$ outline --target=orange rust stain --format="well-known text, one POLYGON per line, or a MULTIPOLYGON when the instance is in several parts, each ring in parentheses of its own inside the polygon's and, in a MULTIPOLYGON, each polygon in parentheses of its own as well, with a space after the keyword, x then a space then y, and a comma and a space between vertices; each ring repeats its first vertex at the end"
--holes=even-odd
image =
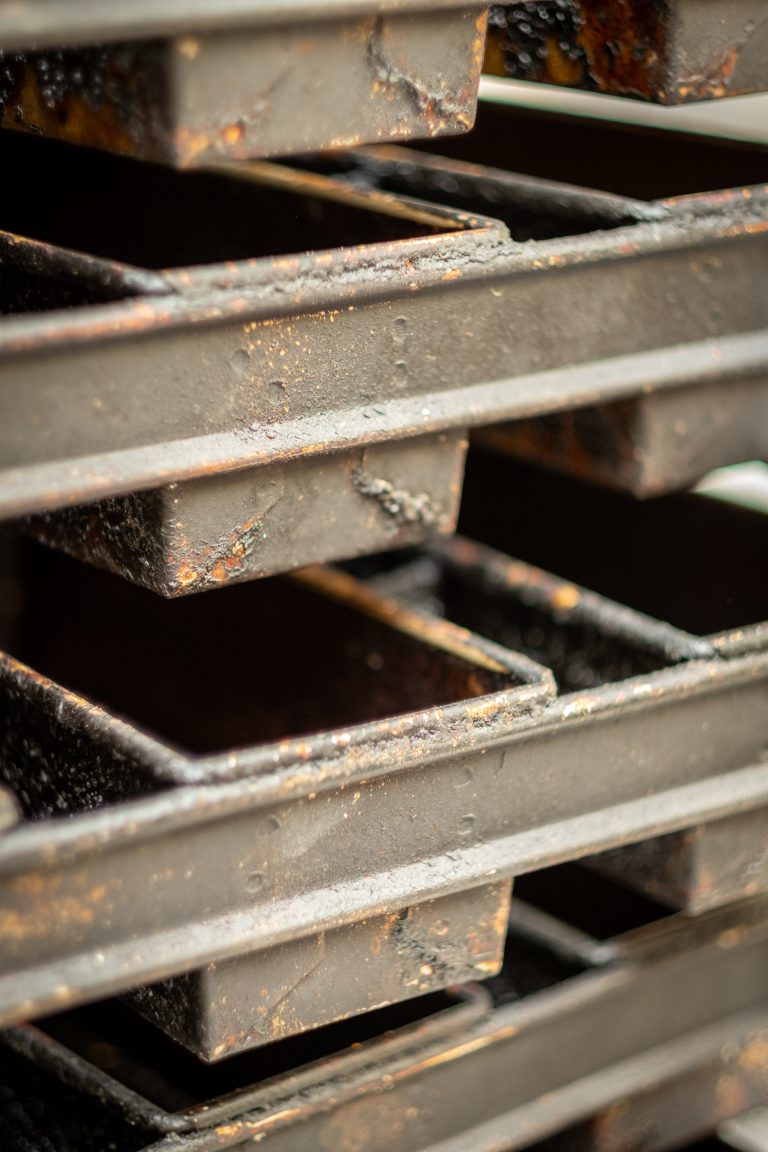
POLYGON ((758 1038, 747 1045, 739 1058, 739 1066, 746 1071, 761 1073, 768 1078, 768 1034, 762 1033, 758 1038))
POLYGON ((178 43, 178 52, 190 60, 196 59, 200 50, 200 41, 192 37, 183 37, 178 43))
POLYGON ((580 601, 580 592, 574 585, 564 585, 556 590, 551 599, 551 603, 554 608, 560 610, 570 610, 576 607, 580 601))
POLYGON ((548 78, 554 83, 559 85, 572 86, 578 85, 582 78, 583 70, 579 61, 570 59, 562 52, 556 39, 550 37, 547 41, 547 54, 548 78))
POLYGON ((738 1075, 733 1073, 725 1073, 718 1080, 717 1088, 718 1114, 722 1116, 734 1116, 745 1110, 749 1103, 745 1086, 738 1075))
POLYGON ((177 569, 175 577, 175 582, 182 587, 187 587, 197 582, 198 578, 198 574, 188 563, 184 563, 177 569))
POLYGON ((235 146, 243 140, 244 136, 244 126, 240 123, 234 123, 226 126, 223 131, 224 142, 230 146, 235 146))
POLYGON ((16 97, 7 103, 0 122, 3 127, 41 134, 47 137, 98 147, 125 154, 136 154, 137 144, 118 122, 116 107, 106 102, 97 112, 76 94, 68 94, 52 109, 43 101, 36 74, 31 67, 25 71, 16 97), (18 109, 22 118, 17 121, 18 109))

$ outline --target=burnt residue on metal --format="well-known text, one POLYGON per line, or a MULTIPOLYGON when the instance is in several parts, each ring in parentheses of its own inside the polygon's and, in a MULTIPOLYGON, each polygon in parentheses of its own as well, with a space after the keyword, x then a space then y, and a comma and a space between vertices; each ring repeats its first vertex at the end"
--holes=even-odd
POLYGON ((312 1147, 335 1148, 344 1135, 364 1133, 369 1152, 405 1152, 477 1133, 478 1126, 503 1137, 505 1147, 517 1149, 588 1119, 615 1101, 610 1082, 616 1063, 623 1069, 622 1090, 630 1097, 649 1091, 649 1077, 659 1091, 674 1090, 698 1066, 725 1063, 729 1089, 716 1102, 716 1115, 730 1115, 735 1102, 753 1100, 765 1082, 764 968, 766 951, 765 903, 755 902, 694 922, 680 916, 620 938, 612 962, 590 971, 563 961, 561 926, 553 923, 551 950, 559 960, 537 956, 529 989, 524 988, 533 958, 528 951, 516 976, 514 946, 507 956, 510 996, 500 987, 498 1003, 440 1029, 434 1000, 421 1019, 378 1013, 228 1061, 213 1070, 203 1067, 112 1005, 70 1013, 44 1021, 43 1031, 27 1027, 6 1033, 2 1042, 17 1081, 32 1068, 43 1081, 77 1085, 84 1109, 89 1095, 164 1138, 157 1148, 206 1151, 270 1140, 286 1152, 312 1147), (469 1081, 477 1087, 472 1093, 461 1090, 469 1081))
POLYGON ((159 491, 109 498, 95 506, 76 506, 61 513, 46 513, 26 519, 25 526, 29 534, 64 552, 87 558, 93 565, 115 572, 136 583, 146 583, 146 573, 154 571, 163 565, 165 540, 161 531, 163 520, 163 502, 159 491))
POLYGON ((625 1088, 621 1099, 605 1103, 588 1121, 528 1147, 528 1152, 663 1152, 670 1148, 684 1148, 684 1152, 760 1152, 764 1145, 753 1143, 745 1126, 745 1137, 729 1142, 724 1131, 742 1114, 762 1117, 768 1084, 768 1049, 764 1032, 757 1028, 750 1034, 730 1039, 719 1053, 693 1040, 690 1052, 689 1066, 670 1079, 652 1076, 648 1085, 630 1093, 625 1088))
POLYGON ((214 1062, 324 1026, 331 1020, 341 1020, 472 980, 482 980, 500 968, 509 909, 510 881, 503 881, 368 919, 362 924, 308 936, 264 953, 245 954, 130 993, 127 1000, 146 1018, 204 1061, 214 1062), (340 985, 334 973, 344 970, 346 981, 340 985))
POLYGON ((353 474, 353 483, 356 490, 363 496, 373 499, 380 505, 384 512, 398 524, 420 524, 428 527, 434 524, 439 518, 428 493, 411 493, 405 490, 396 488, 391 481, 371 475, 359 467, 353 474))
POLYGON ((124 43, 21 53, 0 51, 0 127, 17 129, 38 136, 49 136, 127 154, 153 153, 170 130, 167 71, 164 67, 163 43, 150 41, 143 43, 124 43))
POLYGON ((63 692, 8 657, 2 656, 0 660, 0 779, 11 789, 25 818, 34 821, 64 816, 112 804, 161 790, 163 785, 148 766, 143 753, 143 742, 118 726, 107 741, 103 716, 85 700, 73 693, 63 692))
POLYGON ((0 314, 14 314, 97 304, 143 294, 167 294, 173 290, 161 276, 151 272, 54 246, 7 232, 0 232, 0 314))
POLYGON ((593 406, 555 413, 490 429, 482 437, 486 444, 536 464, 553 468, 589 481, 616 478, 615 486, 622 487, 621 478, 635 476, 642 448, 638 441, 640 434, 637 405, 634 399, 601 406, 593 406))
POLYGON ((587 864, 602 875, 612 877, 638 891, 695 914, 764 891, 768 880, 768 822, 765 810, 735 816, 726 821, 698 827, 591 857, 587 864))
MULTIPOLYGON (((109 315, 78 316, 64 328, 62 318, 28 319, 2 325, 2 416, 14 430, 4 446, 1 505, 9 516, 219 473, 309 459, 520 416, 667 385, 671 381, 754 382, 766 359, 759 331, 768 317, 764 297, 750 290, 768 238, 765 191, 744 190, 681 205, 627 206, 639 223, 615 229, 616 210, 607 214, 609 228, 555 240, 510 242, 503 224, 435 205, 430 207, 283 169, 278 181, 273 164, 270 179, 250 167, 237 176, 204 176, 225 182, 223 194, 203 195, 196 177, 171 172, 145 183, 158 191, 173 177, 191 192, 179 201, 185 235, 179 235, 173 213, 145 204, 135 213, 138 226, 149 216, 146 234, 111 225, 103 246, 117 256, 135 239, 151 260, 210 260, 210 264, 165 272, 180 297, 115 305, 109 315), (245 246, 260 226, 260 244, 315 246, 288 259, 261 259, 245 246), (223 237, 196 226, 207 204, 232 227, 223 237), (657 289, 660 274, 689 306, 673 311, 657 289), (68 403, 60 421, 49 416, 65 389, 68 403), (450 374, 442 354, 448 341, 454 351, 450 374), (629 292, 635 302, 630 316, 619 304, 629 292), (258 213, 275 205, 268 229, 258 213), (36 433, 42 419, 49 430, 44 440, 36 433), (544 339, 557 326, 559 340, 544 339)), ((209 532, 208 544, 248 521, 247 515, 209 532)), ((83 210, 73 198, 71 232, 83 234, 83 210)), ((600 197, 585 195, 591 213, 600 215, 600 197)), ((559 197, 563 205, 579 198, 573 190, 559 197)), ((428 487, 395 484, 417 495, 428 487)), ((533 189, 527 188, 528 216, 532 215, 533 189)), ((373 478, 394 479, 371 468, 373 478)))
POLYGON ((524 2, 492 6, 484 70, 496 74, 673 104, 762 90, 765 85, 764 54, 766 25, 764 6, 757 0, 751 4, 712 3, 704 10, 685 0, 618 0, 608 5, 596 0, 533 0, 524 2))
POLYGON ((149 1125, 138 1123, 118 1106, 106 1103, 88 1090, 86 1085, 73 1083, 70 1077, 62 1076, 14 1053, 0 1042, 2 1074, 0 1089, 0 1146, 22 1152, 106 1152, 113 1149, 122 1152, 139 1152, 147 1147, 158 1134, 149 1125))
POLYGON ((532 80, 659 100, 665 88, 670 17, 668 0, 619 0, 609 5, 593 0, 527 0, 523 3, 496 6, 491 9, 485 70, 520 80, 532 80))
POLYGON ((516 554, 630 607, 699 636, 740 630, 768 619, 768 586, 763 578, 768 518, 752 510, 702 496, 669 496, 646 502, 519 462, 500 454, 472 450, 469 455, 460 528, 465 534, 516 554), (524 493, 535 493, 537 516, 531 516, 524 493))
POLYGON ((80 559, 118 574, 167 597, 186 595, 354 554, 398 546, 453 529, 458 512, 460 479, 467 439, 463 434, 451 433, 380 445, 197 480, 24 519, 23 528, 37 539, 80 559))
POLYGON ((488 429, 478 436, 477 442, 581 479, 625 491, 642 500, 691 487, 713 469, 763 456, 763 401, 760 388, 746 382, 735 382, 728 390, 702 380, 700 387, 663 390, 622 401, 584 407, 488 429))
MULTIPOLYGON (((273 12, 274 26, 265 25, 263 4, 241 8, 239 22, 210 11, 197 34, 187 14, 159 22, 155 38, 148 38, 147 20, 126 21, 125 38, 99 44, 96 26, 85 35, 62 37, 80 46, 0 52, 0 123, 5 127, 179 166, 197 166, 212 161, 289 154, 320 147, 468 130, 473 121, 483 50, 486 15, 482 7, 448 2, 437 7, 425 3, 391 6, 375 0, 353 11, 330 13, 309 2, 304 11, 273 12), (338 73, 343 72, 345 99, 338 99, 338 73)), ((40 40, 32 34, 29 44, 39 46, 40 40)))
POLYGON ((585 23, 578 0, 531 0, 531 2, 492 6, 489 13, 489 26, 485 65, 486 72, 505 74, 516 80, 545 80, 549 82, 573 85, 585 84, 591 80, 586 52, 578 37, 585 23))

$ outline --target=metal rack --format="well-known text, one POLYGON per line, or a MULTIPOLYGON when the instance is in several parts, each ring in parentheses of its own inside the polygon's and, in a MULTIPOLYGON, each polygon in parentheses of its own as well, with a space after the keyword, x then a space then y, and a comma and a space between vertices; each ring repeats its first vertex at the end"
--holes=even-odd
POLYGON ((487 70, 672 103, 763 88, 765 24, 751 0, 679 0, 617 16, 585 1, 493 6, 458 0, 232 0, 28 1, 0 7, 0 891, 0 1146, 72 1152, 203 1152, 245 1146, 354 1152, 663 1152, 696 1141, 751 1150, 768 1093, 768 515, 687 491, 710 469, 766 457, 768 148, 542 116, 476 99, 484 50, 487 70))

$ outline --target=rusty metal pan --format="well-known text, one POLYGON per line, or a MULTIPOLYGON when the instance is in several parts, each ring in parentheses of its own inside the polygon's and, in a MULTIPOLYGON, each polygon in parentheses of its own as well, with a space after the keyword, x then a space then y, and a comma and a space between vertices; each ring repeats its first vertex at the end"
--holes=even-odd
POLYGON ((470 129, 474 118, 488 12, 481 5, 451 0, 363 0, 354 4, 280 3, 249 0, 245 3, 124 3, 105 5, 81 0, 33 0, 19 5, 4 4, 0 10, 0 126, 177 166, 199 166, 220 159, 245 159, 374 141, 433 136, 470 129))
MULTIPOLYGON (((666 387, 651 386, 623 399, 550 413, 483 431, 483 439, 499 448, 629 490, 643 497, 690 486, 713 468, 768 456, 768 368, 764 362, 760 371, 736 381, 705 370, 699 379, 666 387)), ((514 240, 525 241, 556 235, 558 218, 581 218, 584 231, 594 230, 612 218, 619 223, 640 210, 638 203, 608 192, 592 192, 507 171, 517 163, 512 131, 508 148, 489 148, 483 135, 475 149, 471 137, 460 155, 491 160, 490 168, 468 159, 450 159, 397 148, 372 149, 353 158, 338 160, 340 178, 414 195, 459 209, 494 213, 506 223, 514 240), (538 210, 532 221, 525 207, 536 202, 538 210)), ((694 179, 692 194, 662 198, 645 206, 650 219, 668 213, 681 219, 707 205, 713 213, 738 196, 752 197, 752 188, 715 195, 698 190, 694 179)), ((671 292, 667 298, 671 316, 679 316, 692 305, 686 293, 671 292)), ((768 357, 768 330, 761 319, 755 336, 764 358, 768 357)), ((765 295, 764 263, 752 271, 754 290, 765 295)), ((709 282, 717 274, 718 258, 702 263, 700 276, 709 282)), ((731 180, 727 149, 723 151, 719 181, 731 180)), ((655 137, 638 143, 652 166, 655 137)), ((334 158, 318 158, 317 166, 332 172, 334 158)), ((503 121, 503 109, 491 108, 490 121, 503 121)), ((562 178, 569 178, 568 163, 561 163, 562 178)), ((605 323, 600 314, 593 322, 605 323)))
MULTIPOLYGON (((563 959, 565 934, 555 924, 548 944, 540 924, 534 939, 513 913, 504 972, 490 986, 494 1008, 442 1037, 433 1037, 410 1053, 399 1048, 391 1061, 376 1043, 357 1052, 343 1054, 324 1068, 318 1063, 297 1075, 289 1072, 252 1091, 259 1104, 195 1133, 163 1136, 152 1148, 204 1152, 268 1139, 279 1152, 302 1148, 334 1149, 350 1133, 364 1132, 366 1150, 396 1152, 510 1149, 520 1148, 588 1119, 623 1093, 643 1092, 656 1080, 668 1085, 686 1078, 697 1067, 722 1059, 724 1048, 732 1053, 731 1074, 744 1091, 765 1092, 766 978, 766 905, 755 900, 693 921, 678 916, 648 923, 611 940, 613 959, 596 968, 563 959)), ((38 1052, 46 1051, 54 1081, 72 1061, 41 1037, 38 1052)), ((42 1024, 43 1030, 77 1035, 77 1013, 42 1024)), ((737 1091, 719 1103, 721 1116, 740 1110, 737 1091)), ((104 1083, 103 1071, 91 1074, 115 1100, 125 1091, 104 1083)), ((73 1068, 82 1088, 83 1065, 73 1068)), ((108 1049, 94 1052, 102 1066, 108 1049)), ((120 1076, 126 1063, 112 1062, 120 1076)))
MULTIPOLYGON (((727 655, 730 637, 695 637, 525 563, 460 536, 431 548, 418 559, 374 578, 377 589, 532 657, 552 670, 567 709, 569 694, 581 694, 581 707, 592 707, 603 689, 642 674, 648 692, 663 697, 653 686, 661 668, 680 661, 712 656, 720 640, 727 655)), ((768 822, 764 809, 628 846, 592 858, 592 866, 674 906, 696 912, 768 889, 768 822)), ((746 650, 748 638, 764 647, 764 625, 737 631, 738 650, 746 650)), ((768 520, 756 513, 755 533, 768 531, 768 520)), ((744 583, 761 578, 747 566, 744 583)), ((737 573, 737 558, 726 549, 737 573)), ((732 526, 735 536, 739 531, 739 516, 732 526)))
MULTIPOLYGON (((7 833, 0 844, 0 922, 8 939, 0 988, 4 1024, 251 954, 264 955, 346 929, 367 933, 366 923, 380 917, 395 926, 405 910, 485 886, 497 886, 500 910, 512 875, 767 806, 768 779, 761 755, 766 743, 768 658, 761 654, 670 663, 669 650, 656 648, 659 670, 649 672, 645 650, 636 676, 545 703, 552 691, 551 672, 463 632, 378 599, 338 574, 312 574, 310 586, 346 603, 356 638, 342 644, 337 610, 301 615, 296 605, 309 593, 302 583, 253 584, 171 603, 39 548, 26 578, 27 633, 18 628, 15 654, 39 669, 36 675, 8 660, 3 664, 11 719, 5 735, 6 763, 27 767, 27 817, 42 817, 7 833), (350 706, 384 678, 396 696, 375 694, 376 717, 306 708, 340 690, 332 659, 355 671, 341 696, 350 706), (411 638, 404 664, 377 638, 383 620, 411 638), (86 762, 112 782, 105 801, 82 793, 86 762), (449 677, 452 704, 434 697, 447 676, 446 649, 470 661, 449 677), (58 687, 57 682, 102 703, 94 708, 58 687), (292 598, 290 612, 276 610, 277 596, 292 598), (289 614, 294 640, 286 644, 283 628, 289 614), (254 663, 254 652, 270 652, 270 661, 254 663), (253 731, 266 714, 272 728, 253 731)), ((437 963, 402 942, 408 964, 420 957, 414 993, 439 977, 449 938, 432 934, 437 963)), ((291 1030, 297 1017, 275 1014, 291 1030)), ((312 986, 322 992, 324 967, 312 986)))
MULTIPOLYGON (((379 206, 390 222, 389 243, 368 245, 334 234, 335 251, 249 262, 241 246, 226 267, 217 232, 184 231, 196 244, 178 254, 182 263, 208 258, 215 264, 163 273, 177 295, 34 317, 14 317, 0 325, 1 513, 7 516, 76 504, 210 475, 474 426, 692 384, 759 389, 765 373, 768 294, 760 291, 768 232, 768 193, 758 189, 691 201, 679 207, 626 204, 626 216, 594 196, 572 214, 548 189, 547 238, 515 240, 500 225, 439 206, 404 205, 396 196, 369 202, 368 220, 379 206), (685 301, 685 308, 669 308, 669 297, 685 301)), ((298 201, 322 188, 323 206, 334 205, 337 223, 353 219, 351 200, 376 194, 310 177, 274 173, 258 177, 279 184, 282 204, 290 182, 298 201)), ((88 201, 85 180, 56 222, 73 227, 88 201)), ((145 244, 158 234, 160 203, 180 211, 180 201, 153 197, 145 244)), ((163 270, 175 231, 172 220, 153 254, 163 270)), ((106 231, 132 242, 137 238, 118 213, 106 231)), ((512 216, 536 217, 530 186, 512 216)), ((86 150, 70 149, 68 164, 84 172, 86 150)), ((293 253, 309 246, 294 229, 286 242, 293 253)), ((166 172, 165 179, 202 180, 214 177, 166 172)), ((6 149, 48 143, 15 137, 6 149)), ((200 201, 190 193, 184 203, 200 217, 200 201)), ((120 158, 100 157, 114 177, 120 158)), ((277 232, 277 208, 266 230, 271 241, 277 232)), ((251 226, 265 234, 262 215, 251 214, 251 226)), ((114 196, 126 195, 122 174, 114 196)), ((222 213, 225 201, 209 200, 222 213)), ((108 256, 121 255, 110 242, 108 256)))
MULTIPOLYGON (((9 881, 22 905, 3 911, 7 966, 25 968, 23 979, 7 974, 13 1014, 31 1015, 36 968, 47 1006, 94 998, 109 987, 121 991, 179 973, 184 979, 143 990, 136 1001, 142 1012, 208 1060, 490 973, 500 966, 511 884, 509 877, 481 871, 431 897, 401 884, 402 899, 381 904, 376 883, 356 873, 364 910, 331 889, 345 868, 335 850, 347 825, 359 856, 371 848, 356 819, 364 793, 351 784, 360 777, 386 805, 388 775, 419 766, 428 775, 458 751, 480 750, 543 705, 552 692, 551 675, 528 660, 391 606, 347 577, 318 569, 293 582, 277 581, 172 604, 43 549, 38 554, 26 582, 26 634, 22 653, 44 673, 3 657, 2 771, 23 808, 21 856, 25 834, 49 847, 83 821, 122 828, 118 886, 95 880, 77 894, 60 895, 32 929, 28 889, 9 881), (183 853, 134 887, 142 854, 137 841, 143 805, 162 852, 183 853), (263 789, 306 814, 303 830, 288 829, 263 789), (204 855, 171 830, 176 819, 211 841, 204 855), (185 944, 168 936, 158 953, 146 933, 174 936, 172 905, 185 923, 185 944), (208 802, 221 800, 240 830, 231 841, 208 802), (91 974, 64 976, 85 942, 91 974), (270 907, 278 934, 264 949, 257 937, 270 907), (330 918, 319 918, 311 892, 328 894, 330 918), (280 911, 275 883, 295 902, 294 915, 280 911), (325 773, 337 782, 330 808, 325 809, 325 773), (108 957, 110 937, 122 954, 108 957), (40 970, 41 937, 48 957, 40 970), (157 884, 181 888, 161 895, 157 884), (154 806, 167 807, 170 825, 154 806)), ((429 837, 414 850, 415 807, 401 844, 407 855, 425 856, 429 837)), ((453 831, 458 843, 473 832, 468 819, 453 831)), ((388 855, 389 834, 382 812, 380 850, 388 855)), ((86 856, 99 845, 82 826, 86 856)), ((12 847, 6 859, 13 872, 20 861, 12 847)))
POLYGON ((596 0, 571 0, 567 2, 524 0, 520 2, 495 4, 491 7, 484 70, 496 75, 636 98, 671 105, 731 96, 768 89, 766 62, 768 27, 762 0, 668 0, 652 5, 636 1, 620 5, 605 5, 596 0))
POLYGON ((0 315, 31 313, 90 305, 146 294, 169 294, 173 289, 159 274, 32 240, 0 230, 0 315))
MULTIPOLYGON (((18 229, 48 235, 65 249, 39 240, 10 238, 6 250, 25 277, 31 267, 41 288, 34 300, 12 280, 8 286, 12 305, 25 310, 98 302, 99 295, 83 295, 87 284, 123 296, 140 292, 144 296, 102 319, 119 327, 126 306, 138 317, 149 306, 147 294, 200 293, 223 281, 235 288, 258 280, 266 260, 240 258, 250 252, 313 249, 317 275, 325 273, 327 248, 338 245, 338 263, 347 270, 354 254, 371 263, 385 252, 375 241, 412 236, 401 248, 402 260, 416 259, 423 241, 437 231, 453 248, 452 235, 460 235, 459 246, 483 232, 483 223, 388 197, 335 188, 326 181, 266 165, 256 172, 183 175, 96 156, 80 157, 76 166, 91 174, 90 194, 82 196, 80 183, 64 192, 72 198, 63 217, 47 208, 36 174, 24 169, 29 185, 5 211, 18 229), (132 206, 133 231, 107 221, 95 232, 88 221, 97 216, 104 187, 96 177, 102 170, 120 177, 120 193, 132 206), (195 267, 148 271, 127 269, 115 259, 71 250, 87 246, 149 260, 197 260, 195 267), (201 236, 193 221, 216 211, 227 216, 214 232, 201 236), (152 191, 167 203, 169 215, 159 222, 152 191), (187 206, 177 219, 171 192, 187 206), (272 216, 273 230, 266 234, 265 217, 272 216)), ((79 506, 64 515, 35 521, 30 530, 69 551, 171 596, 323 561, 414 542, 436 532, 451 531, 457 515, 465 442, 463 432, 451 430, 402 442, 365 445, 327 439, 320 452, 285 462, 277 445, 266 468, 213 476, 108 500, 102 506, 79 506)), ((257 419, 241 427, 241 438, 257 435, 269 447, 276 436, 273 425, 290 405, 292 381, 282 380, 277 350, 270 381, 263 381, 266 422, 257 419)), ((250 358, 262 342, 245 332, 246 344, 230 364, 248 411, 254 402, 250 358)), ((164 471, 163 454, 149 450, 156 469, 164 471)), ((328 398, 314 392, 313 408, 324 409, 328 398)), ((57 323, 66 328, 76 314, 61 312, 57 323)), ((366 409, 356 414, 362 423, 377 416, 366 409)), ((105 412, 98 397, 94 411, 105 412)))
POLYGON ((768 516, 759 511, 700 494, 666 496, 646 502, 498 454, 473 450, 470 454, 460 528, 468 536, 506 552, 512 552, 548 570, 711 645, 722 657, 764 650, 768 639, 768 599, 763 575, 768 535, 768 516), (525 493, 536 500, 536 518, 527 511, 525 493))

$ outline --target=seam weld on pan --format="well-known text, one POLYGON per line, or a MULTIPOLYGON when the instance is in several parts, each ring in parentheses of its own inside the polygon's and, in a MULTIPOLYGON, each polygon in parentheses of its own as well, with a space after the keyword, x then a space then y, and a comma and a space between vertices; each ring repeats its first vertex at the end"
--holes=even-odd
POLYGON ((338 6, 296 5, 285 15, 273 4, 269 13, 263 4, 241 5, 241 23, 231 26, 232 11, 217 22, 217 5, 208 3, 206 24, 196 28, 202 12, 176 10, 172 33, 157 20, 141 22, 141 5, 110 5, 126 13, 134 9, 138 21, 104 18, 104 6, 35 3, 24 6, 38 29, 14 51, 16 11, 0 10, 0 127, 181 167, 197 167, 220 159, 244 159, 385 140, 431 137, 470 129, 474 119, 488 12, 480 5, 443 2, 394 6, 371 0, 354 11, 338 6), (51 48, 46 20, 58 9, 61 31, 51 48), (78 17, 90 6, 93 22, 85 33, 78 17))
MULTIPOLYGON (((154 183, 182 180, 197 214, 234 199, 277 211, 291 180, 306 227, 278 240, 289 252, 318 245, 318 229, 307 226, 307 204, 330 222, 355 221, 355 236, 341 235, 336 249, 245 260, 259 246, 231 251, 235 260, 222 264, 223 250, 178 251, 171 226, 143 247, 175 294, 3 320, 0 330, 0 414, 8 431, 0 464, 3 515, 61 507, 210 474, 360 448, 364 445, 499 422, 528 415, 691 385, 763 391, 768 357, 766 293, 759 291, 768 236, 768 194, 761 188, 652 206, 629 203, 622 223, 619 198, 542 187, 541 209, 533 213, 531 182, 510 181, 506 200, 490 210, 513 216, 546 238, 510 239, 504 226, 470 213, 354 190, 362 206, 350 210, 348 185, 334 204, 329 180, 316 201, 317 178, 278 170, 257 183, 247 177, 153 171, 154 183), (669 309, 669 294, 687 302, 683 310, 669 309), (452 348, 450 379, 446 377, 445 346, 452 348), (370 243, 385 228, 394 241, 370 243)), ((130 162, 70 149, 67 164, 119 180, 122 195, 131 171, 130 162)), ((69 232, 85 209, 82 195, 70 202, 69 232)), ((26 140, 4 140, 3 151, 23 149, 26 140)), ((112 237, 107 255, 118 257, 120 244, 112 237)), ((276 218, 269 239, 281 237, 276 218)))

